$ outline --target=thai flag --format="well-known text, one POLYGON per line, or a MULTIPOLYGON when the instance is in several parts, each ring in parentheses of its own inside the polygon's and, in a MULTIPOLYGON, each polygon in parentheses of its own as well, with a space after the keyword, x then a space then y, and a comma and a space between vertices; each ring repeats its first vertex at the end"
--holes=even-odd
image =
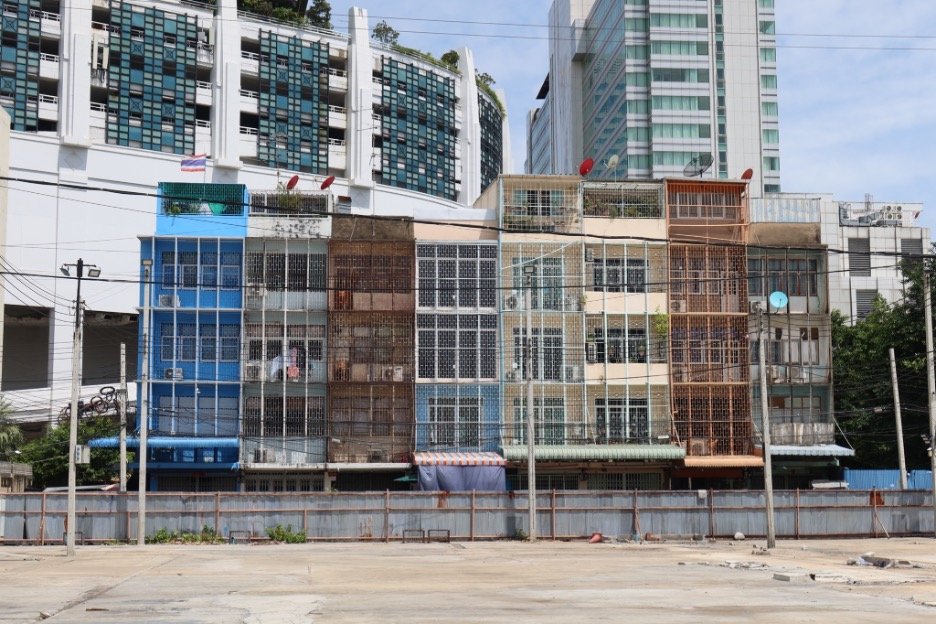
POLYGON ((181 164, 181 172, 204 172, 206 169, 207 154, 196 155, 188 156, 182 159, 181 164))

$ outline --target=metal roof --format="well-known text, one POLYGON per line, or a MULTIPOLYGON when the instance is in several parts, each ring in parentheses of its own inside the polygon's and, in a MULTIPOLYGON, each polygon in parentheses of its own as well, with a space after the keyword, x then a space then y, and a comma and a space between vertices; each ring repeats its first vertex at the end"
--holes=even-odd
POLYGON ((685 467, 690 468, 748 468, 761 467, 764 465, 763 458, 759 456, 749 455, 716 455, 712 456, 698 456, 686 457, 684 461, 685 467))
POLYGON ((811 457, 822 456, 851 457, 855 455, 855 451, 853 449, 833 444, 822 444, 809 446, 793 445, 770 445, 771 456, 807 456, 811 457))
POLYGON ((456 466, 502 466, 506 464, 506 460, 496 453, 490 452, 414 452, 413 457, 413 464, 427 466, 435 465, 456 466))
MULTIPOLYGON (((685 456, 685 449, 674 445, 646 444, 609 445, 595 444, 593 445, 534 445, 535 460, 540 461, 607 461, 646 460, 661 461, 681 459, 685 456)), ((525 461, 527 457, 527 445, 512 445, 503 447, 503 455, 509 461, 525 461)))

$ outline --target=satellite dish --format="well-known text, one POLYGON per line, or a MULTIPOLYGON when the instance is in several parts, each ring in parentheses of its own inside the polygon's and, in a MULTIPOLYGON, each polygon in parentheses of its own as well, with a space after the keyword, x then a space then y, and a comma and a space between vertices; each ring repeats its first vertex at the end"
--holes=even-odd
POLYGON ((290 190, 294 189, 297 185, 299 181, 299 175, 293 175, 289 180, 286 185, 286 190, 290 190))
POLYGON ((776 309, 780 310, 786 307, 789 301, 788 296, 784 293, 780 291, 775 291, 769 295, 769 302, 772 307, 776 309))
POLYGON ((713 160, 711 154, 700 154, 700 155, 691 159, 684 169, 683 174, 687 177, 693 177, 700 176, 712 166, 713 160))
POLYGON ((590 173, 593 168, 594 164, 594 160, 591 158, 587 158, 581 163, 579 168, 579 172, 581 176, 586 176, 590 173))
POLYGON ((618 154, 612 154, 606 162, 606 169, 610 170, 614 169, 618 166, 620 158, 618 154))
POLYGON ((748 168, 743 172, 741 176, 741 180, 751 180, 753 176, 754 172, 752 168, 748 168))
POLYGON ((335 176, 331 176, 327 177, 322 183, 320 187, 322 191, 323 190, 328 189, 332 184, 335 180, 335 176))

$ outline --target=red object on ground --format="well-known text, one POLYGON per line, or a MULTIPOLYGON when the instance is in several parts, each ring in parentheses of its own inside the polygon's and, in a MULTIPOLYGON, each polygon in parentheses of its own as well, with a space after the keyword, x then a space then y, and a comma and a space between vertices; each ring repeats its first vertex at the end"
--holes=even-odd
POLYGON ((324 190, 330 187, 335 180, 335 176, 329 176, 322 182, 321 186, 321 190, 324 190))
POLYGON ((594 166, 594 162, 592 158, 587 158, 580 165, 579 170, 580 176, 585 176, 589 174, 594 166))
POLYGON ((599 543, 603 541, 603 535, 599 532, 595 532, 591 537, 588 542, 591 543, 599 543))

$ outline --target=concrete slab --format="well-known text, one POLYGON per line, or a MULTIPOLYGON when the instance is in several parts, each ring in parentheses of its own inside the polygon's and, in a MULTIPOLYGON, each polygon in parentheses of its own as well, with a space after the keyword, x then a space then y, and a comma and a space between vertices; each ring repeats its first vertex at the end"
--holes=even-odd
POLYGON ((856 623, 862 622, 915 623, 936 617, 936 571, 936 541, 923 539, 780 542, 768 558, 750 562, 750 543, 709 542, 669 544, 469 542, 446 544, 323 543, 292 545, 241 545, 191 546, 174 545, 78 547, 78 557, 68 561, 62 547, 0 547, 0 622, 38 622, 43 611, 55 622, 303 623, 310 622, 501 622, 515 624, 526 622, 624 621, 689 623, 726 621, 856 623), (847 560, 870 550, 915 564, 913 569, 847 566, 847 560), (774 581, 774 574, 805 575, 817 569, 828 575, 846 575, 855 582, 800 584, 774 581))

